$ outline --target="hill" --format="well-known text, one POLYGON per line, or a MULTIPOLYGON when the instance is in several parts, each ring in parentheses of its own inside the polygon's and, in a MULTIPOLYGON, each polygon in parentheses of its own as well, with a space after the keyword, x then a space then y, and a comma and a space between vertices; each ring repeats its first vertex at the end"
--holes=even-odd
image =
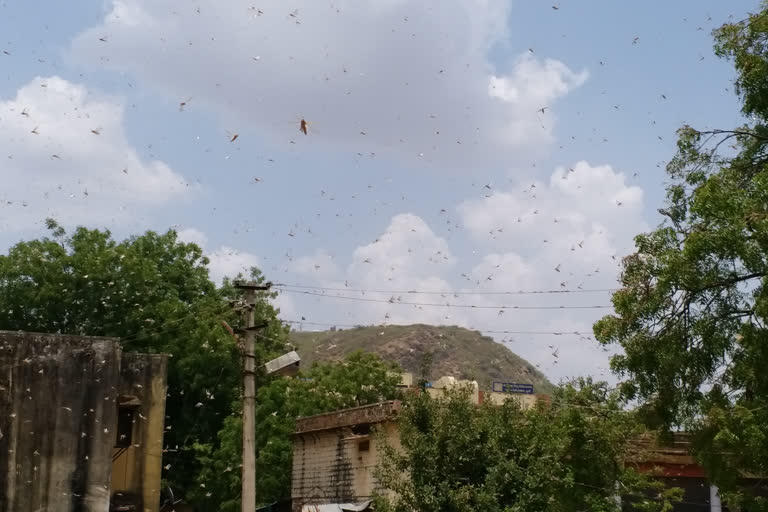
POLYGON ((291 341, 302 358, 302 366, 309 366, 316 361, 333 361, 342 359, 348 354, 359 349, 375 353, 384 359, 398 363, 404 369, 418 377, 424 354, 433 353, 430 378, 435 379, 447 374, 460 379, 476 379, 483 389, 489 389, 493 380, 533 384, 536 393, 550 393, 553 385, 531 364, 491 338, 475 331, 453 326, 433 326, 417 324, 408 326, 386 326, 360 327, 343 330, 316 332, 291 332, 291 341))

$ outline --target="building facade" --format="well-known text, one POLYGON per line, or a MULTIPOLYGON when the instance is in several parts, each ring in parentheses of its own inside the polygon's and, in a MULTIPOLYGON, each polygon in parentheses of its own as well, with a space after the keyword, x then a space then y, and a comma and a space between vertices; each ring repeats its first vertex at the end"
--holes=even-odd
POLYGON ((378 438, 372 435, 375 429, 383 433, 387 443, 393 446, 399 445, 399 436, 395 421, 401 406, 400 401, 391 401, 298 419, 293 443, 292 510, 298 512, 321 510, 364 510, 375 492, 382 491, 377 484, 374 472, 380 458, 381 449, 378 438))
POLYGON ((118 339, 0 331, 0 508, 0 512, 59 512, 120 510, 124 511, 157 512, 160 504, 160 478, 165 407, 166 371, 166 356, 123 353, 118 339))

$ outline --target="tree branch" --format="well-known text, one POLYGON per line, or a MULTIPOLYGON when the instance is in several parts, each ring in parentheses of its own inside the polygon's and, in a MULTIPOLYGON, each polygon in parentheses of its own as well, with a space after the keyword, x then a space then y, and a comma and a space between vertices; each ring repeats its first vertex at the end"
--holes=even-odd
POLYGON ((735 276, 729 279, 713 282, 695 290, 687 290, 693 293, 698 293, 709 290, 713 288, 723 287, 727 287, 749 280, 766 276, 766 272, 756 272, 740 276, 735 276))
POLYGON ((731 130, 713 129, 715 130, 701 131, 696 131, 701 135, 728 135, 724 140, 726 140, 734 136, 746 136, 754 138, 763 141, 768 142, 768 138, 758 135, 753 132, 741 130, 731 130))

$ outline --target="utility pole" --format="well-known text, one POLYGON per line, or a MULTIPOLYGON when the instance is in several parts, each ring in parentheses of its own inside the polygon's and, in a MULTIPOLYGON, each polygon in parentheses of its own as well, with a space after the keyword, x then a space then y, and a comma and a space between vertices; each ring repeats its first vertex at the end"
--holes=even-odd
POLYGON ((237 281, 233 284, 236 288, 245 290, 245 310, 246 314, 244 331, 245 337, 243 349, 244 366, 243 375, 243 443, 242 466, 242 485, 241 508, 242 512, 254 512, 256 508, 255 486, 256 482, 255 453, 254 435, 255 427, 255 372, 256 366, 255 345, 256 331, 265 328, 266 324, 256 326, 255 317, 256 291, 268 291, 271 287, 271 282, 263 285, 252 282, 237 281))

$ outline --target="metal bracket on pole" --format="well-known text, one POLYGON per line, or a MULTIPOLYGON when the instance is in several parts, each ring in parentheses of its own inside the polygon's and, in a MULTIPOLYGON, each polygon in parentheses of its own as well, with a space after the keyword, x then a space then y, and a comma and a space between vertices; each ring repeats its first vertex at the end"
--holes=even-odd
POLYGON ((256 282, 250 281, 236 281, 232 284, 236 287, 234 288, 243 289, 257 291, 267 291, 271 289, 273 283, 269 282, 264 284, 260 284, 256 282))

